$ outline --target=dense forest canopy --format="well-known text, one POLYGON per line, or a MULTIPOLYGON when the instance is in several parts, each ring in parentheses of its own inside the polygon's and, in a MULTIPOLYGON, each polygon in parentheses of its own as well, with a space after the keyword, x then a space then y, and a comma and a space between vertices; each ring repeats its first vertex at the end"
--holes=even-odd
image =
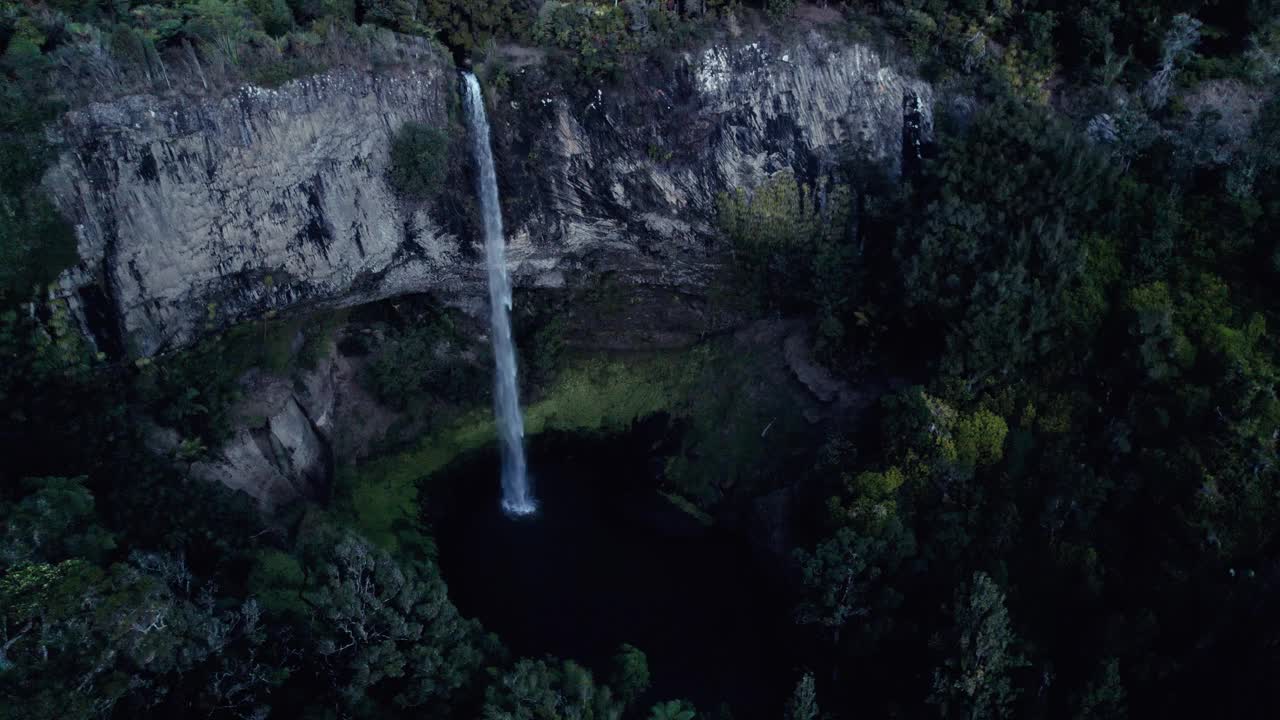
MULTIPOLYGON (((1280 306, 1280 12, 1272 0, 1200 0, 889 0, 822 4, 838 18, 823 29, 847 41, 885 44, 969 101, 967 113, 938 108, 936 137, 894 177, 853 157, 820 178, 801 168, 719 197, 719 231, 733 258, 729 285, 752 317, 799 317, 812 329, 817 357, 843 379, 895 378, 863 423, 832 428, 773 480, 795 486, 796 549, 784 565, 797 655, 791 701, 760 716, 1005 718, 1272 717, 1280 710, 1280 496, 1278 375, 1280 306), (1188 94, 1227 83, 1253 88, 1262 104, 1189 110, 1188 94)), ((427 523, 382 519, 344 494, 267 519, 242 496, 183 472, 227 438, 240 376, 253 367, 294 374, 328 350, 336 320, 263 318, 154 359, 92 348, 46 288, 76 260, 75 235, 39 186, 57 149, 43 129, 62 112, 91 100, 138 92, 212 92, 243 82, 274 86, 364 54, 374 66, 382 32, 424 36, 479 64, 500 44, 537 45, 565 60, 558 68, 582 88, 608 88, 630 69, 672 58, 735 24, 784 35, 807 6, 790 1, 575 2, 506 0, 55 0, 7 3, 0 10, 0 667, 0 718, 193 717, 726 718, 728 710, 653 695, 645 653, 625 644, 608 670, 554 657, 519 658, 451 603, 427 523), (166 457, 147 446, 157 423, 182 439, 166 457)), ((363 383, 387 405, 422 419, 435 404, 485 397, 488 379, 467 364, 441 359, 435 348, 466 343, 448 314, 433 308, 408 324, 369 314, 378 331, 350 341, 371 358, 363 383)), ((411 125, 393 143, 392 183, 404 195, 438 195, 453 150, 445 133, 411 125)), ((516 318, 537 328, 519 339, 528 383, 549 384, 565 351, 554 312, 516 318)), ((723 502, 681 487, 694 514, 723 502)))

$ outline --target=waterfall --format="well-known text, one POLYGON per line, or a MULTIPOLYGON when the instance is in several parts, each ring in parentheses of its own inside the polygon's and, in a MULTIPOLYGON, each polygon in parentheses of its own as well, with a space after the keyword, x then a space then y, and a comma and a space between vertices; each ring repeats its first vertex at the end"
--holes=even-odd
POLYGON ((518 395, 516 360, 510 318, 512 291, 505 259, 505 240, 490 141, 490 132, 479 82, 471 72, 465 72, 465 111, 477 172, 477 187, 483 219, 490 302, 491 332, 495 364, 494 396, 496 425, 501 463, 502 507, 508 514, 521 515, 533 513, 537 508, 529 485, 523 443, 524 428, 518 395))

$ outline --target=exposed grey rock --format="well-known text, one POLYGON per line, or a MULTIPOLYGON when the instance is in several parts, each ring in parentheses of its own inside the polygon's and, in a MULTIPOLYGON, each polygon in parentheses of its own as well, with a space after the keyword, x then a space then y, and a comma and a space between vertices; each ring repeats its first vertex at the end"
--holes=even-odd
POLYGON ((633 283, 664 285, 690 291, 705 290, 708 278, 724 257, 714 228, 718 194, 739 187, 754 188, 778 170, 789 169, 808 182, 818 182, 848 156, 884 166, 894 174, 901 169, 905 112, 912 112, 920 137, 932 135, 933 90, 927 83, 905 76, 868 47, 834 42, 815 32, 787 43, 766 39, 735 45, 718 44, 688 55, 669 72, 629 76, 617 90, 566 88, 549 77, 550 68, 525 67, 513 76, 511 101, 498 104, 493 114, 503 164, 500 173, 511 235, 508 252, 518 284, 539 285, 553 267, 571 281, 585 273, 615 272, 633 283))
MULTIPOLYGON (((104 349, 147 355, 187 345, 201 333, 273 311, 352 305, 411 292, 431 292, 462 308, 483 309, 483 271, 468 226, 471 189, 465 177, 451 178, 448 201, 427 209, 396 197, 385 181, 390 134, 408 119, 446 127, 456 99, 456 72, 442 53, 409 69, 379 71, 336 70, 272 90, 248 87, 220 100, 190 102, 139 95, 67 113, 54 133, 67 148, 44 181, 58 204, 77 226, 82 263, 61 277, 61 292, 104 349)), ((666 73, 638 73, 620 86, 573 93, 548 77, 548 66, 524 66, 493 112, 514 279, 521 287, 579 287, 602 273, 616 273, 622 281, 700 295, 724 255, 713 230, 717 193, 737 187, 753 187, 774 171, 790 167, 811 182, 832 168, 846 151, 896 170, 902 162, 904 99, 919 99, 921 133, 931 131, 932 89, 904 75, 867 47, 836 43, 815 34, 787 43, 767 40, 690 52, 666 73)))
POLYGON ((388 77, 342 70, 291 83, 278 91, 247 87, 220 101, 191 104, 139 95, 64 115, 59 133, 70 148, 46 177, 46 186, 77 227, 81 264, 63 276, 62 286, 69 294, 94 283, 104 288, 111 328, 126 340, 126 349, 143 356, 187 344, 203 330, 297 306, 356 303, 465 280, 469 267, 462 259, 458 238, 443 231, 430 215, 405 207, 384 180, 391 132, 409 119, 444 126, 455 74, 445 58, 433 64, 388 77))
MULTIPOLYGON (((266 513, 301 499, 319 500, 326 496, 332 479, 332 459, 327 443, 295 397, 285 393, 274 413, 251 424, 241 424, 224 444, 201 459, 186 465, 189 476, 199 480, 216 482, 249 495, 266 513)), ((175 430, 152 425, 147 430, 147 446, 156 454, 174 458, 175 463, 182 464, 177 455, 181 439, 175 430)), ((252 403, 260 408, 264 403, 263 398, 253 398, 252 403)))
POLYGON ((798 381, 802 384, 821 402, 830 403, 838 400, 845 404, 851 402, 848 398, 852 392, 848 384, 835 377, 825 368, 813 361, 809 351, 811 340, 803 330, 799 330, 787 337, 783 344, 785 357, 788 366, 798 381))

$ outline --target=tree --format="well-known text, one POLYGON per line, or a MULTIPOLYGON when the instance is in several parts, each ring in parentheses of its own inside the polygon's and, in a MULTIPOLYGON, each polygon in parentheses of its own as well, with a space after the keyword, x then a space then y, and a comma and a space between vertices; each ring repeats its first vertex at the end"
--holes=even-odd
POLYGON ((985 573, 975 572, 971 584, 958 590, 954 604, 954 625, 945 642, 949 655, 941 666, 935 670, 929 702, 937 706, 942 717, 963 717, 979 720, 1011 717, 1013 703, 1018 694, 1012 683, 1010 672, 1025 664, 1015 652, 1018 641, 1010 625, 1003 592, 985 573))
POLYGON ((266 612, 274 614, 294 614, 300 617, 305 616, 307 608, 302 596, 306 586, 305 574, 301 565, 293 555, 276 550, 266 550, 258 553, 248 580, 248 587, 266 612))
POLYGON ((495 37, 519 35, 527 29, 526 16, 515 3, 508 0, 425 0, 424 9, 428 22, 436 26, 445 36, 449 45, 469 50, 483 47, 486 42, 495 37))
POLYGON ((618 720, 623 713, 622 703, 617 700, 609 687, 595 684, 590 672, 570 661, 534 660, 525 658, 518 661, 507 671, 491 670, 493 680, 486 691, 482 716, 483 720, 618 720))
POLYGON ((208 588, 197 587, 182 561, 167 555, 134 553, 130 561, 103 570, 78 559, 56 563, 29 563, 16 567, 0 579, 0 608, 4 608, 2 665, 8 669, 0 675, 0 708, 22 708, 19 716, 0 709, 0 718, 88 718, 108 714, 120 701, 148 690, 153 697, 163 696, 165 686, 237 643, 253 645, 263 641, 257 629, 257 606, 250 601, 230 609, 216 608, 208 588))
POLYGON ((389 554, 348 530, 322 526, 304 541, 303 555, 308 566, 307 584, 301 598, 311 610, 311 649, 321 661, 319 668, 342 703, 351 708, 360 705, 369 691, 385 681, 396 679, 395 703, 408 708, 446 702, 473 679, 489 650, 476 622, 463 619, 447 597, 446 587, 434 565, 401 565, 389 554))
POLYGON ((447 170, 450 143, 448 135, 442 130, 416 122, 407 122, 393 135, 390 151, 391 155, 390 178, 392 185, 400 192, 408 196, 420 199, 430 198, 441 191, 447 170))
POLYGON ((85 477, 71 478, 41 478, 24 480, 24 484, 31 492, 11 507, 0 506, 0 515, 8 518, 0 545, 0 562, 10 567, 25 562, 56 561, 75 556, 97 562, 116 545, 112 535, 96 522, 94 497, 84 485, 85 477))
POLYGON ((294 26, 294 19, 292 11, 286 0, 247 0, 247 4, 250 10, 258 19, 266 33, 274 37, 279 37, 288 33, 294 26))
POLYGON ((1008 427, 1004 419, 988 410, 980 408, 971 414, 958 420, 954 433, 957 458, 960 462, 970 465, 990 465, 1002 459, 1004 442, 1008 432, 1008 427))
POLYGON ((798 682, 786 707, 785 720, 816 720, 819 716, 819 710, 817 702, 815 680, 812 673, 806 672, 798 682))
POLYGON ((1035 362, 1049 370, 1062 362, 1054 354, 1069 341, 1071 326, 1064 322, 1071 292, 1088 282, 1085 233, 1105 220, 1104 206, 1116 174, 1103 157, 1046 111, 1007 98, 990 106, 961 135, 944 140, 938 159, 928 163, 911 224, 901 232, 894 254, 903 277, 902 291, 909 319, 919 331, 941 333, 947 338, 942 368, 973 384, 1012 375, 1035 362))
POLYGON ((655 704, 650 711, 649 720, 694 720, 697 714, 696 710, 688 701, 680 700, 671 700, 655 704))
POLYGON ((830 190, 822 202, 816 190, 800 182, 790 170, 775 174, 749 193, 741 187, 732 193, 722 193, 718 199, 718 220, 721 230, 733 244, 735 259, 764 303, 769 306, 794 307, 798 304, 815 305, 835 322, 855 290, 849 286, 856 254, 846 238, 849 226, 850 193, 847 187, 838 186, 830 190))
POLYGON ((829 629, 833 645, 839 645, 843 628, 852 619, 869 615, 874 604, 873 595, 884 572, 881 562, 889 548, 882 539, 860 535, 851 527, 841 527, 832 537, 818 545, 812 553, 797 549, 795 556, 801 570, 806 598, 797 609, 796 618, 800 624, 818 624, 829 629))
POLYGON ((188 6, 191 12, 190 18, 184 27, 184 32, 188 35, 211 43, 220 51, 228 64, 238 65, 241 46, 248 36, 249 30, 248 12, 244 5, 227 0, 197 0, 188 6))
POLYGON ((1119 659, 1109 657, 1100 664, 1094 677, 1079 700, 1077 709, 1074 716, 1077 720, 1119 720, 1128 717, 1126 702, 1126 693, 1119 671, 1119 659))
POLYGON ((630 706, 650 685, 650 674, 645 654, 637 648, 629 644, 623 644, 614 657, 615 672, 611 678, 611 684, 619 699, 626 705, 630 706))

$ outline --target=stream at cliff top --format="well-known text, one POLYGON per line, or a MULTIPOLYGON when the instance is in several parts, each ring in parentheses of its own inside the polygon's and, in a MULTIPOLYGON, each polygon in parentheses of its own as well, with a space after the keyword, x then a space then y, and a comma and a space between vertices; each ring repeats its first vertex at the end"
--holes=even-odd
POLYGON ((685 698, 710 715, 725 701, 737 719, 780 716, 793 676, 780 635, 790 616, 772 581, 761 572, 745 539, 721 530, 705 528, 669 503, 654 490, 651 445, 641 433, 600 440, 565 435, 537 437, 529 446, 529 473, 535 477, 541 502, 537 514, 513 520, 501 511, 492 477, 500 460, 492 450, 465 459, 431 482, 452 496, 428 501, 448 505, 434 521, 441 567, 453 600, 465 616, 477 618, 517 656, 570 658, 588 667, 599 682, 608 682, 612 657, 622 643, 631 643, 646 653, 653 682, 641 705, 665 699, 685 698))

